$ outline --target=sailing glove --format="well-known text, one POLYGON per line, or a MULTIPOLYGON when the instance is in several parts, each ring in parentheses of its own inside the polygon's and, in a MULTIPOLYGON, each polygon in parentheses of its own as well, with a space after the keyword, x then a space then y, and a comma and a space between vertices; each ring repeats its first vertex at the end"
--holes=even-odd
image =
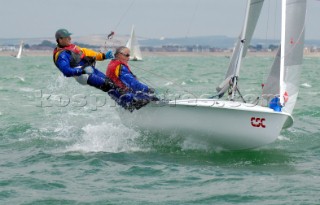
POLYGON ((153 94, 155 93, 155 89, 154 88, 150 88, 149 86, 148 91, 148 93, 153 94))
POLYGON ((108 50, 105 54, 105 59, 113 59, 114 57, 112 50, 108 50))

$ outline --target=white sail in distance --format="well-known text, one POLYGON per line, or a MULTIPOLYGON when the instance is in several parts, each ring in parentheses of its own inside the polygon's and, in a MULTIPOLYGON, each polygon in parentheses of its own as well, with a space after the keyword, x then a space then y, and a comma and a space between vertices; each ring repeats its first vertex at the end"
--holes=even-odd
POLYGON ((134 25, 133 24, 130 37, 128 41, 127 40, 126 48, 127 46, 130 50, 130 56, 129 60, 142 60, 142 56, 141 54, 140 47, 136 38, 134 27, 134 25))
POLYGON ((16 58, 20 59, 22 54, 23 47, 24 43, 22 40, 21 43, 20 43, 18 52, 16 56, 16 58))

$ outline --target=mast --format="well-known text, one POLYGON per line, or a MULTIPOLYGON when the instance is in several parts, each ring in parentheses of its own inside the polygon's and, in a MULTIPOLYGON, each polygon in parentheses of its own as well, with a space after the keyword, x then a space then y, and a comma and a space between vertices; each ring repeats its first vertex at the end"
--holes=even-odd
MULTIPOLYGON (((279 86, 280 90, 279 91, 280 103, 283 107, 284 103, 284 98, 283 98, 285 91, 284 75, 285 69, 285 55, 286 49, 281 49, 280 62, 280 67, 279 82, 279 86)), ((284 48, 286 48, 286 5, 287 1, 286 0, 282 0, 282 5, 281 28, 281 46, 284 48)))

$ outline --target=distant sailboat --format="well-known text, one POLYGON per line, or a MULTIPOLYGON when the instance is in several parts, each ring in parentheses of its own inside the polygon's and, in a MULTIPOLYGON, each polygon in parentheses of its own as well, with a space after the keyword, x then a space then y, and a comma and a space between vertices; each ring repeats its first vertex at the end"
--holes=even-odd
POLYGON ((23 47, 24 43, 25 42, 21 41, 17 55, 15 57, 18 59, 20 59, 22 54, 23 47))
POLYGON ((142 57, 139 45, 137 40, 136 37, 134 29, 134 26, 132 26, 132 29, 130 37, 128 41, 127 40, 126 48, 127 46, 130 50, 130 59, 128 60, 132 60, 135 61, 142 60, 142 57))

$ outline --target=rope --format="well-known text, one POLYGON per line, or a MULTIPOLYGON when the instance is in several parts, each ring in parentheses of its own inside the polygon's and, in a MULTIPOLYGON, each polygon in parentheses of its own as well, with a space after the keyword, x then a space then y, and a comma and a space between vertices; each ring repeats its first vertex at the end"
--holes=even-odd
MULTIPOLYGON (((108 34, 105 40, 105 50, 107 50, 107 40, 112 40, 112 36, 110 39, 110 35, 113 35, 111 36, 115 35, 115 32, 120 24, 124 18, 125 16, 131 8, 135 2, 135 0, 133 0, 131 3, 121 16, 118 22, 112 31, 111 30, 109 34, 107 31, 108 34)), ((114 43, 113 42, 112 47, 114 47, 114 43)))
MULTIPOLYGON (((271 1, 268 1, 267 19, 266 25, 265 40, 267 43, 270 38, 269 35, 269 30, 270 32, 269 26, 271 10, 271 1)), ((274 20, 273 25, 273 39, 276 39, 276 32, 277 20, 279 20, 275 17, 277 17, 278 3, 276 2, 275 1, 275 6, 274 4, 272 8, 274 20)), ((261 84, 261 95, 262 95, 264 83, 267 81, 267 78, 269 74, 270 73, 266 72, 262 75, 261 84)), ((270 70, 272 65, 270 66, 265 66, 265 70, 270 70)), ((276 58, 276 54, 273 58, 273 63, 276 58)), ((277 54, 277 51, 276 52, 277 54)))
MULTIPOLYGON (((171 80, 165 77, 154 72, 148 70, 141 67, 139 67, 139 68, 133 65, 129 65, 132 67, 143 70, 145 72, 150 73, 150 74, 167 81, 171 82, 173 84, 172 88, 173 87, 176 89, 174 90, 179 90, 187 93, 191 95, 196 97, 196 95, 190 91, 186 90, 187 89, 182 89, 180 85, 174 81, 171 80)), ((144 77, 143 79, 147 81, 147 85, 148 84, 152 84, 150 85, 154 84, 152 83, 148 80, 146 80, 144 77)))
POLYGON ((135 0, 133 0, 129 6, 126 10, 122 15, 120 18, 120 19, 116 25, 114 29, 115 31, 117 29, 124 17, 128 12, 129 10, 132 6, 134 4, 135 0))
POLYGON ((190 36, 189 35, 191 25, 192 25, 195 18, 195 16, 197 12, 199 5, 200 1, 196 1, 197 4, 196 5, 194 12, 193 12, 191 20, 188 22, 190 22, 188 26, 187 30, 186 34, 187 33, 186 37, 190 36))

